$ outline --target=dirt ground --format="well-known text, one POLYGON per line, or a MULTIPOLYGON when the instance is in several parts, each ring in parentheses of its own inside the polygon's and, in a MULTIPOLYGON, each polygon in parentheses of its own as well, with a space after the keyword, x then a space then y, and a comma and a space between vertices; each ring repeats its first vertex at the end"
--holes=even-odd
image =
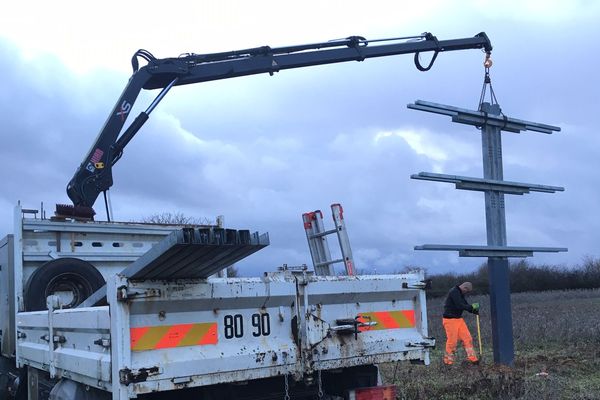
MULTIPOLYGON (((398 390, 398 399, 584 399, 600 399, 600 290, 579 290, 513 294, 512 298, 515 362, 512 368, 494 365, 493 360, 489 311, 489 298, 485 296, 470 296, 469 302, 480 302, 482 309, 480 318, 483 347, 482 363, 478 366, 457 363, 449 367, 441 363, 445 339, 441 321, 443 299, 430 299, 428 305, 429 334, 436 338, 437 346, 431 353, 431 362, 429 366, 401 363, 384 365, 381 369, 385 383, 396 383, 398 390)), ((474 344, 478 349, 475 317, 466 313, 465 318, 474 338, 474 344)), ((461 347, 457 356, 464 357, 464 352, 461 347)))

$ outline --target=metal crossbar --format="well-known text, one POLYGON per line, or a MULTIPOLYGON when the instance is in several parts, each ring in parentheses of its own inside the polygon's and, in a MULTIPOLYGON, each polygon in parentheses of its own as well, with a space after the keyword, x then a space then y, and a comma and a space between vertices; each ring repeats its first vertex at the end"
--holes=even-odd
POLYGON ((449 251, 458 251, 460 256, 465 257, 528 257, 532 256, 534 252, 539 252, 554 253, 567 251, 567 248, 553 247, 528 247, 506 246, 494 246, 472 245, 453 245, 431 244, 423 244, 425 245, 415 246, 415 250, 449 251))
POLYGON ((462 176, 442 174, 423 172, 411 175, 411 179, 435 181, 451 183, 455 183, 457 189, 480 191, 492 190, 502 192, 508 194, 514 194, 521 195, 531 192, 529 191, 548 193, 554 193, 558 191, 564 191, 564 187, 524 183, 508 181, 468 177, 462 176))
POLYGON ((512 118, 507 117, 499 114, 494 114, 481 111, 477 111, 420 100, 416 100, 414 104, 408 104, 408 108, 422 111, 451 116, 453 122, 479 126, 485 125, 495 126, 499 127, 503 130, 518 133, 529 130, 549 134, 560 131, 560 127, 512 118))

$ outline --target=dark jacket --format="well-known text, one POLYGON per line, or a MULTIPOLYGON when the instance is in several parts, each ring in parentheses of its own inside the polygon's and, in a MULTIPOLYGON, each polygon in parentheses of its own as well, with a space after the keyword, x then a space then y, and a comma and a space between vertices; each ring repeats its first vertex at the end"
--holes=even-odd
POLYGON ((444 309, 443 318, 462 318, 462 311, 474 312, 473 307, 466 301, 462 292, 458 286, 454 286, 449 292, 446 298, 444 305, 444 309))

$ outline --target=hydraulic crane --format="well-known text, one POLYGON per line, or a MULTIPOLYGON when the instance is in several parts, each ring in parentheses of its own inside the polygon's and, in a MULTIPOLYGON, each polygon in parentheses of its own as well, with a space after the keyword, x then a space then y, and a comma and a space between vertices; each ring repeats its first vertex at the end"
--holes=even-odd
MULTIPOLYGON (((491 42, 485 33, 481 32, 473 37, 447 40, 439 40, 430 33, 407 37, 371 40, 356 36, 334 41, 274 48, 267 46, 234 51, 208 54, 186 54, 180 57, 159 59, 146 50, 137 50, 132 59, 133 74, 89 151, 67 186, 67 193, 74 206, 57 205, 57 214, 92 218, 95 213, 92 207, 100 193, 104 193, 106 202, 106 191, 113 185, 112 168, 122 155, 125 147, 148 119, 150 114, 173 86, 265 73, 273 74, 282 70, 296 68, 351 61, 361 61, 371 58, 413 53, 416 67, 422 71, 430 70, 439 52, 469 49, 482 49, 489 55, 492 50, 491 42), (145 111, 141 112, 131 124, 121 133, 133 105, 142 89, 163 89, 145 111), (424 67, 419 60, 419 53, 432 52, 430 63, 424 67), (145 59, 148 63, 140 68, 138 58, 145 59)), ((107 203, 107 214, 110 219, 107 203)))

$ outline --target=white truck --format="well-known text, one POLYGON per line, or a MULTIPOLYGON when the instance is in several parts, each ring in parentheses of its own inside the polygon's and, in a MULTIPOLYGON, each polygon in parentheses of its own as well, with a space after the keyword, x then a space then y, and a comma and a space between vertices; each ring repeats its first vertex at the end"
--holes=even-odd
MULTIPOLYGON (((380 276, 318 276, 304 268, 282 270, 253 278, 201 277, 213 271, 200 261, 207 253, 212 258, 236 244, 199 244, 185 239, 185 232, 218 231, 220 227, 182 227, 147 224, 61 220, 30 218, 19 205, 15 211, 15 231, 0 242, 0 303, 2 398, 45 399, 53 389, 52 399, 128 399, 150 394, 150 398, 174 396, 172 390, 187 389, 177 396, 192 396, 197 399, 254 398, 301 398, 305 396, 345 396, 351 389, 380 385, 375 364, 400 360, 428 363, 428 350, 435 342, 428 337, 423 273, 380 276), (97 294, 94 306, 76 307, 76 299, 88 296, 93 289, 97 294), (47 299, 48 310, 29 310, 39 308, 39 299, 47 299), (100 276, 90 273, 85 267, 92 267, 100 276), (164 279, 171 274, 179 277, 164 279)), ((266 245, 266 235, 254 235, 256 247, 266 245)))
MULTIPOLYGON (((423 275, 419 272, 387 276, 352 276, 353 264, 343 259, 348 276, 333 275, 327 261, 314 263, 316 273, 304 268, 285 268, 253 278, 224 278, 214 274, 269 244, 267 235, 215 226, 183 226, 112 222, 106 192, 112 185, 112 166, 121 158, 124 149, 168 91, 175 86, 295 68, 412 53, 418 70, 430 69, 439 52, 468 49, 483 49, 489 54, 493 48, 484 32, 466 39, 439 40, 429 33, 417 36, 370 41, 358 36, 327 42, 277 48, 263 47, 213 54, 189 54, 175 58, 158 59, 141 49, 132 58, 133 74, 91 148, 66 188, 73 205, 57 205, 54 217, 47 219, 43 211, 15 207, 14 231, 0 240, 0 399, 35 400, 91 400, 144 398, 243 399, 306 398, 393 399, 393 388, 381 386, 376 364, 401 360, 426 363, 435 340, 428 337, 423 275), (156 99, 121 133, 132 106, 142 89, 162 89, 156 99), (105 194, 107 222, 94 221, 93 205, 101 192, 105 194), (423 51, 432 53, 430 64, 424 67, 418 58, 423 51), (148 61, 140 68, 138 58, 148 61)), ((309 241, 322 236, 307 231, 309 241)))

